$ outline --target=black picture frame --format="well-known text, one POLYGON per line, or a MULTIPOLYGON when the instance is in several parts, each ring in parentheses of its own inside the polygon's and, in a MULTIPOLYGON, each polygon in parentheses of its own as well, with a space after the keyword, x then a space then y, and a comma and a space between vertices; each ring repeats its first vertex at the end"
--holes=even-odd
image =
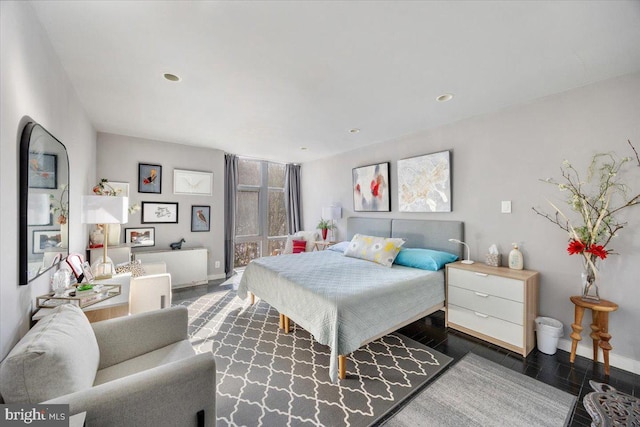
POLYGON ((383 162, 375 164, 353 168, 352 171, 352 187, 354 207, 354 212, 391 212, 390 182, 389 181, 390 162, 383 162))
POLYGON ((192 205, 191 210, 191 232, 210 232, 210 213, 211 209, 210 206, 204 205, 192 205))
POLYGON ((142 207, 141 212, 141 224, 157 224, 178 223, 178 203, 170 202, 144 202, 140 203, 142 207))
POLYGON ((57 189, 57 185, 58 181, 57 176, 57 155, 44 153, 29 152, 28 159, 28 188, 57 189))
POLYGON ((156 164, 138 163, 138 193, 148 193, 161 194, 162 190, 162 165, 156 164))
POLYGON ((155 227, 137 227, 133 228, 125 228, 125 244, 131 244, 132 247, 150 247, 155 246, 155 227))

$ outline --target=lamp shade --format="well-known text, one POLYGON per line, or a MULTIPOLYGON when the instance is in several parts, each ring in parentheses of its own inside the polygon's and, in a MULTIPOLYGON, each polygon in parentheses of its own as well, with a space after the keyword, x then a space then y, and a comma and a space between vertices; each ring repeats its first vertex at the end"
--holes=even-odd
POLYGON ((121 224, 128 222, 128 197, 98 196, 83 196, 82 201, 81 222, 87 224, 121 224))
POLYGON ((323 207, 322 210, 322 217, 323 219, 332 220, 340 219, 341 217, 341 207, 331 206, 329 207, 323 207))

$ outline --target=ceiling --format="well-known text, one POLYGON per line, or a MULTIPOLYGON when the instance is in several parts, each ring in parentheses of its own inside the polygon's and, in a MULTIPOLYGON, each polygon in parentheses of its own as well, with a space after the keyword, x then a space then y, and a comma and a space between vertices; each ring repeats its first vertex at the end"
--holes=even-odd
POLYGON ((601 80, 640 70, 640 1, 409 1, 227 1, 31 1, 89 117, 98 131, 219 149, 236 154, 285 162, 306 162, 447 124, 601 80), (438 102, 434 99, 445 92, 456 95, 450 102, 438 102), (181 82, 169 82, 162 77, 165 72, 181 76, 181 82))

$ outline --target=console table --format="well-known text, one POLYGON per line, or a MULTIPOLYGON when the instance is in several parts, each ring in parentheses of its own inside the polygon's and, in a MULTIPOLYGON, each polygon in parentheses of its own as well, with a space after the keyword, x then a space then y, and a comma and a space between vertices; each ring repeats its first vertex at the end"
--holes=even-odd
POLYGON ((168 273, 172 275, 172 288, 177 288, 208 283, 208 250, 205 248, 184 248, 179 250, 143 251, 138 251, 134 252, 135 259, 139 260, 143 263, 164 262, 168 273))

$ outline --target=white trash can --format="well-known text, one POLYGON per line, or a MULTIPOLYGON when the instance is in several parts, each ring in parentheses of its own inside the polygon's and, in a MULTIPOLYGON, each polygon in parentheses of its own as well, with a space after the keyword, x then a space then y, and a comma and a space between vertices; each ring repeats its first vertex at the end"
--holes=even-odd
POLYGON ((538 350, 545 354, 552 355, 556 354, 558 341, 563 334, 563 324, 559 321, 555 319, 546 317, 537 317, 535 320, 536 326, 538 350))

